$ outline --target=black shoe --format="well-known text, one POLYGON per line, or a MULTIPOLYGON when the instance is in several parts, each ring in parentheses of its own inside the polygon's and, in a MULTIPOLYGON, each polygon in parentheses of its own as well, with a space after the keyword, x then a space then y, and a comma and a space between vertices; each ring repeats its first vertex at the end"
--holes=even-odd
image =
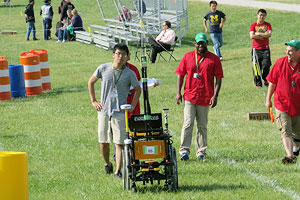
POLYGON ((285 164, 295 164, 297 160, 297 157, 293 156, 291 157, 285 157, 282 159, 282 163, 285 164))
POLYGON ((293 151, 293 156, 299 156, 299 153, 300 149, 299 149, 295 151, 293 151))
POLYGON ((105 168, 106 174, 112 174, 113 172, 113 166, 111 162, 110 164, 106 165, 105 168))
POLYGON ((122 175, 120 171, 119 171, 113 175, 115 176, 113 177, 118 178, 122 178, 122 175))

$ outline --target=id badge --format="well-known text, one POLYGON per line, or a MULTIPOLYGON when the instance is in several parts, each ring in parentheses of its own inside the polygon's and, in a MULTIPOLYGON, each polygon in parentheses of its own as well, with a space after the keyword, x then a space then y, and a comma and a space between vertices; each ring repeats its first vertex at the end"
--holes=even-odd
POLYGON ((200 73, 195 73, 194 72, 193 77, 196 78, 200 79, 201 75, 200 77, 200 73))
POLYGON ((112 98, 117 98, 118 96, 117 90, 118 89, 114 88, 111 93, 110 96, 112 98))

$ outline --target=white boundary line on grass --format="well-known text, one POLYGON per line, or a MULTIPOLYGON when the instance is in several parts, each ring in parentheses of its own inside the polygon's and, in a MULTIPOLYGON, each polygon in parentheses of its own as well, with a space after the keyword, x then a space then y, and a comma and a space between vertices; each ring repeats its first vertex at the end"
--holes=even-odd
MULTIPOLYGON (((287 190, 283 188, 276 184, 276 180, 270 180, 266 177, 258 174, 244 167, 239 164, 234 160, 230 158, 225 159, 223 158, 214 151, 213 150, 209 150, 215 155, 213 156, 228 164, 232 165, 237 168, 244 171, 249 175, 262 183, 267 185, 274 189, 275 190, 279 191, 295 200, 300 200, 300 196, 298 195, 296 191, 291 190, 287 190)), ((174 131, 169 130, 171 135, 174 137, 176 135, 174 131)))
POLYGON ((222 161, 232 165, 237 168, 241 170, 244 170, 247 174, 264 184, 268 185, 275 190, 276 190, 283 193, 288 196, 295 200, 300 200, 300 196, 295 191, 291 190, 287 190, 283 188, 276 184, 276 181, 272 180, 270 180, 266 177, 258 174, 248 169, 243 167, 234 160, 230 158, 225 159, 220 156, 215 152, 213 151, 214 156, 222 161))

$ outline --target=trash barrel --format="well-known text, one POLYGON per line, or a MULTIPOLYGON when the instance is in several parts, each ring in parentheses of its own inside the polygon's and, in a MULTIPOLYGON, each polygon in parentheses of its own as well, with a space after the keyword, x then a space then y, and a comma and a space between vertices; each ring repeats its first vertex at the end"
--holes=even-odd
POLYGON ((33 52, 24 52, 19 55, 20 60, 20 64, 23 65, 24 69, 25 87, 25 91, 26 89, 27 96, 34 96, 38 95, 42 93, 42 85, 41 78, 40 65, 39 56, 37 53, 33 52))
POLYGON ((16 152, 0 151, 0 199, 7 200, 28 200, 29 198, 28 172, 28 158, 26 152, 16 152))
POLYGON ((50 72, 48 58, 48 54, 46 50, 42 49, 34 49, 29 52, 34 52, 39 54, 40 62, 41 73, 42 87, 43 91, 50 90, 51 90, 51 83, 50 72))
POLYGON ((0 56, 0 101, 6 100, 10 100, 11 98, 11 94, 10 81, 9 76, 8 63, 5 57, 0 56))
POLYGON ((16 64, 18 65, 10 65, 8 66, 9 70, 10 83, 11 89, 11 94, 12 98, 22 97, 26 97, 25 83, 24 76, 24 72, 23 65, 16 64))

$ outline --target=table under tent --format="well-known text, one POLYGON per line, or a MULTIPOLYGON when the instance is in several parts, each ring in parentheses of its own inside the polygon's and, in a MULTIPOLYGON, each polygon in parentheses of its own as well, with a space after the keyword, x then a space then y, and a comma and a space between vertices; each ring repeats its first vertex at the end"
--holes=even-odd
POLYGON ((178 45, 181 45, 181 41, 188 29, 188 23, 187 0, 96 0, 102 17, 105 24, 105 26, 90 24, 88 28, 89 32, 76 32, 76 40, 82 42, 91 44, 92 43, 101 48, 108 49, 113 47, 116 43, 123 42, 127 44, 135 42, 138 43, 144 43, 148 37, 152 36, 155 37, 162 31, 162 23, 167 20, 171 22, 172 28, 176 33, 178 45))

